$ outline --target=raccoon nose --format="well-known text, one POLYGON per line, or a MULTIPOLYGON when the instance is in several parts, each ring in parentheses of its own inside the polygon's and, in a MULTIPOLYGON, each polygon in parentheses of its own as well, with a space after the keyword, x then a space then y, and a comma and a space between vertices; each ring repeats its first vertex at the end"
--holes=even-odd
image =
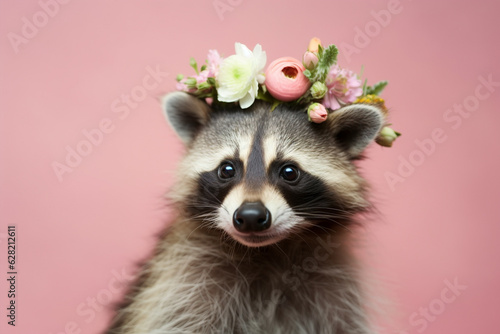
POLYGON ((267 208, 260 202, 245 202, 236 210, 233 216, 233 224, 236 229, 241 232, 256 232, 265 230, 269 228, 271 224, 271 214, 267 208))

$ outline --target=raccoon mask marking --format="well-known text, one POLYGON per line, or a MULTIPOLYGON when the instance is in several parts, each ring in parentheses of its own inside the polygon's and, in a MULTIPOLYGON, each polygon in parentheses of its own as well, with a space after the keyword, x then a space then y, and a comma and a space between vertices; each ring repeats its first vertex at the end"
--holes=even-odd
POLYGON ((364 182, 357 173, 352 161, 358 158, 366 146, 377 136, 385 122, 383 113, 376 106, 356 104, 342 108, 332 113, 325 123, 318 124, 307 122, 304 110, 295 109, 282 105, 271 112, 269 104, 260 102, 245 110, 230 106, 212 108, 202 101, 185 93, 178 92, 167 95, 162 103, 168 120, 187 147, 187 154, 180 167, 178 180, 173 196, 186 216, 200 222, 200 226, 218 229, 232 240, 249 247, 261 247, 277 243, 305 230, 317 227, 335 228, 347 223, 352 215, 367 208, 368 204, 364 198, 364 182))

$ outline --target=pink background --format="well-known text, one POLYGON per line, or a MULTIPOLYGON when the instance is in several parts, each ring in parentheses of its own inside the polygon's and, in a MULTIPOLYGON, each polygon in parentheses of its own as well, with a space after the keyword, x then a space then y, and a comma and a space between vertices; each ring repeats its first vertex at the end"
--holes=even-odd
POLYGON ((395 129, 404 133, 391 150, 374 146, 361 166, 363 172, 373 185, 373 197, 380 214, 367 221, 366 244, 360 251, 383 287, 385 298, 392 301, 388 318, 394 319, 387 333, 499 333, 500 287, 500 204, 499 110, 500 86, 478 88, 483 100, 474 99, 480 76, 500 83, 498 2, 416 1, 402 0, 389 22, 377 23, 373 12, 395 10, 387 1, 256 1, 242 0, 194 1, 74 1, 48 8, 53 18, 41 13, 42 5, 36 0, 0 2, 1 95, 0 106, 0 273, 0 331, 11 333, 99 333, 110 319, 109 300, 118 301, 123 288, 113 277, 125 270, 121 280, 125 282, 134 264, 152 250, 155 233, 170 219, 162 198, 169 185, 183 149, 165 122, 156 97, 173 89, 177 73, 190 74, 189 56, 202 61, 210 47, 229 57, 237 40, 251 47, 259 42, 267 53, 269 62, 281 56, 300 57, 311 37, 319 36, 325 44, 341 45, 340 65, 359 72, 363 64, 370 82, 386 79, 391 82, 384 93, 395 129), (17 224, 18 244, 18 316, 16 329, 6 325, 6 225, 17 224), (51 165, 55 162, 65 163, 68 146, 74 149, 86 139, 82 131, 96 128, 107 119, 112 131, 90 147, 91 152, 59 181, 51 165), (122 94, 139 94, 149 67, 166 73, 135 105, 126 108, 120 101, 122 94), (392 186, 386 181, 387 173, 397 174, 403 159, 416 165, 392 186), (414 141, 430 142, 434 128, 441 128, 441 139, 427 155, 414 141), (24 28, 25 43, 14 48, 8 37, 23 35, 24 18, 39 25, 37 32, 24 28), (446 122, 447 109, 466 103, 471 112, 446 122), (451 303, 447 283, 456 280, 463 286, 451 303), (213 4, 224 3, 227 10, 219 16, 213 4), (358 48, 348 58, 342 44, 358 48), (430 308, 428 321, 418 312, 430 308), (358 35, 367 28, 370 35, 363 40, 358 35))

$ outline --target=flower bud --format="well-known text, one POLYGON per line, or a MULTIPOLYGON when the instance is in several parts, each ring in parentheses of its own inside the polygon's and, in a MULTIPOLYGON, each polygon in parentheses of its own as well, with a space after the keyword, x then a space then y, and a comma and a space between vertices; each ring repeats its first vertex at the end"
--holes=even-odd
POLYGON ((324 122, 327 118, 328 114, 326 109, 322 104, 318 103, 314 103, 309 106, 309 107, 307 112, 309 121, 316 123, 320 123, 324 122))
POLYGON ((308 51, 306 51, 303 56, 303 64, 305 67, 306 68, 310 70, 314 69, 318 62, 318 58, 316 54, 312 52, 308 51))
POLYGON ((185 80, 186 87, 187 86, 189 88, 196 88, 197 82, 196 78, 190 77, 185 80))
POLYGON ((380 132, 377 138, 376 137, 376 142, 380 145, 386 147, 392 147, 393 142, 397 139, 396 138, 400 136, 401 134, 388 127, 384 127, 380 132))
POLYGON ((319 38, 313 37, 310 42, 308 47, 308 51, 316 53, 317 51, 318 53, 318 46, 321 45, 321 42, 319 38))
POLYGON ((314 83, 310 89, 311 94, 314 100, 315 99, 319 99, 323 98, 328 90, 328 87, 323 83, 319 81, 318 81, 314 83))
POLYGON ((211 87, 211 85, 206 82, 202 82, 197 85, 198 90, 202 91, 208 89, 212 88, 211 87))

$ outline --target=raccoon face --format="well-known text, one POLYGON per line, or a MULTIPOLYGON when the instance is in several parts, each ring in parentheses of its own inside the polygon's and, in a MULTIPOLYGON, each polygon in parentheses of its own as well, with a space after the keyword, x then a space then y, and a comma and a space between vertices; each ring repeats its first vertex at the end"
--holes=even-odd
POLYGON ((312 228, 332 229, 347 223, 352 215, 365 209, 368 205, 364 197, 364 183, 353 164, 367 145, 376 137, 385 121, 383 113, 376 107, 368 105, 350 105, 331 113, 326 121, 320 124, 308 122, 304 109, 291 110, 283 104, 271 112, 269 104, 257 100, 250 109, 241 110, 236 106, 212 108, 202 101, 185 93, 177 92, 166 96, 162 102, 168 120, 187 147, 187 153, 180 167, 174 197, 189 219, 199 220, 201 225, 219 229, 241 244, 251 247, 270 245, 312 228))

